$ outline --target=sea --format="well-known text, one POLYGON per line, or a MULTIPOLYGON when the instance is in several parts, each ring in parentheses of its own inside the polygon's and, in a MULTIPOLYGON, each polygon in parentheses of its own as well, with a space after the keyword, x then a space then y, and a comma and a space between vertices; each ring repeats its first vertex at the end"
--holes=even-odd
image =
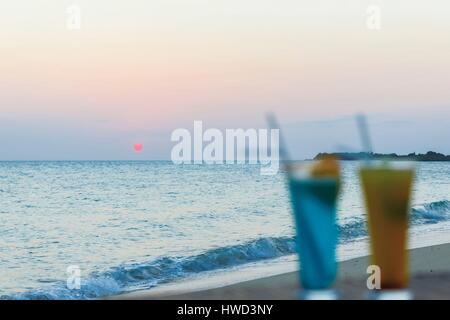
MULTIPOLYGON (((268 266, 292 265, 296 261, 293 222, 285 176, 282 172, 271 176, 262 176, 258 165, 176 165, 169 161, 34 161, 30 162, 0 162, 0 299, 93 299, 140 290, 152 289, 194 278, 220 277, 231 270, 240 270, 238 279, 244 279, 248 273, 257 278, 267 275, 268 266)), ((410 247, 417 247, 450 242, 450 162, 423 162, 417 163, 410 222, 410 247)), ((368 254, 365 212, 358 175, 359 163, 345 160, 342 164, 343 183, 338 205, 339 259, 343 260, 368 254)))

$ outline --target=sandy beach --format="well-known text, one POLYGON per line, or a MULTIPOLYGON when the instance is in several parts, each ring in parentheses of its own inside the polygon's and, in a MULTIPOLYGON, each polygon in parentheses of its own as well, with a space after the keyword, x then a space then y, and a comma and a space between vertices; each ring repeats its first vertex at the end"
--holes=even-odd
MULTIPOLYGON (((182 281, 154 289, 139 291, 111 297, 108 299, 176 299, 199 300, 216 300, 253 299, 257 300, 272 299, 296 299, 296 294, 298 290, 298 272, 292 272, 248 281, 244 281, 224 286, 217 285, 207 289, 193 290, 188 281, 182 281)), ((415 299, 450 299, 450 243, 408 250, 410 254, 411 288, 415 299)), ((367 277, 366 270, 368 263, 368 256, 341 262, 339 266, 339 275, 336 285, 342 299, 367 299, 366 281, 367 277)))

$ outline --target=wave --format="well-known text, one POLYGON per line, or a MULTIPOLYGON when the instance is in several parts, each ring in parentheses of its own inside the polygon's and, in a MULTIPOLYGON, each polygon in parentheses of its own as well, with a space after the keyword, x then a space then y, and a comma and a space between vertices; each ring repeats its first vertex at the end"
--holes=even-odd
POLYGON ((433 224, 444 221, 450 220, 450 201, 445 200, 436 202, 428 203, 412 209, 412 217, 411 221, 415 224, 433 224))
MULTIPOLYGON (((446 200, 433 202, 417 206, 412 208, 411 213, 410 223, 412 226, 428 224, 434 224, 450 220, 450 201, 446 200)), ((367 232, 365 219, 361 218, 354 218, 349 222, 338 226, 339 233, 341 241, 346 241, 353 240, 357 238, 367 236, 367 232)))
POLYGON ((81 279, 81 289, 68 289, 65 283, 59 283, 46 288, 42 288, 11 296, 3 296, 2 299, 37 299, 41 300, 56 299, 91 299, 103 296, 117 294, 127 291, 132 291, 132 288, 150 288, 157 285, 204 271, 211 271, 235 266, 250 262, 280 257, 295 252, 295 243, 293 237, 271 237, 260 239, 243 244, 209 250, 201 254, 189 257, 164 257, 148 262, 117 267, 103 273, 93 274, 86 280, 81 279))
MULTIPOLYGON (((120 266, 104 272, 91 274, 89 278, 81 280, 81 288, 77 290, 73 289, 68 289, 65 282, 59 282, 49 286, 10 296, 2 296, 1 299, 91 299, 135 290, 148 288, 202 272, 228 268, 252 262, 271 259, 295 253, 295 237, 270 237, 258 239, 242 244, 212 249, 198 255, 187 257, 163 257, 147 262, 120 266)), ((445 200, 422 205, 412 208, 411 225, 433 224, 444 221, 450 220, 450 201, 445 200)), ((338 226, 339 233, 341 242, 353 241, 359 238, 367 236, 366 228, 364 219, 359 218, 338 226)))

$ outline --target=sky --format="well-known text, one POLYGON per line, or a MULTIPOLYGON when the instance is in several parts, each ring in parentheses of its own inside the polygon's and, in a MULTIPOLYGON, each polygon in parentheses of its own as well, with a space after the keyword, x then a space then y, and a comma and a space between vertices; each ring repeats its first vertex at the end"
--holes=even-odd
POLYGON ((320 151, 357 151, 361 149, 353 114, 364 112, 368 117, 375 151, 401 153, 435 151, 450 154, 450 19, 450 2, 442 0, 369 0, 115 0, 33 0, 2 1, 0 8, 0 160, 76 160, 169 159, 172 146, 169 135, 177 128, 193 129, 193 120, 202 120, 205 128, 264 128, 266 111, 274 112, 282 125, 291 154, 299 158, 310 157, 320 151), (76 5, 81 11, 80 30, 67 28, 69 5, 76 5), (370 29, 367 25, 369 5, 380 8, 380 29, 370 29), (142 153, 132 150, 135 143, 143 143, 142 153))

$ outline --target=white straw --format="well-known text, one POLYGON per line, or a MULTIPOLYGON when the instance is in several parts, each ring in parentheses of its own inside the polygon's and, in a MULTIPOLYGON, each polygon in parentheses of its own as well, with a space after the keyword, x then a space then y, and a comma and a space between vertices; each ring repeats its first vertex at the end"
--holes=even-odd
POLYGON ((363 148, 363 150, 366 154, 366 158, 371 158, 373 150, 372 149, 372 145, 368 128, 367 120, 365 115, 363 114, 358 114, 356 117, 357 122, 360 135, 363 148))
POLYGON ((274 113, 268 113, 266 116, 267 121, 270 129, 278 129, 279 131, 279 152, 280 158, 283 162, 290 161, 291 159, 286 146, 284 138, 282 134, 281 129, 277 121, 276 117, 274 113))

